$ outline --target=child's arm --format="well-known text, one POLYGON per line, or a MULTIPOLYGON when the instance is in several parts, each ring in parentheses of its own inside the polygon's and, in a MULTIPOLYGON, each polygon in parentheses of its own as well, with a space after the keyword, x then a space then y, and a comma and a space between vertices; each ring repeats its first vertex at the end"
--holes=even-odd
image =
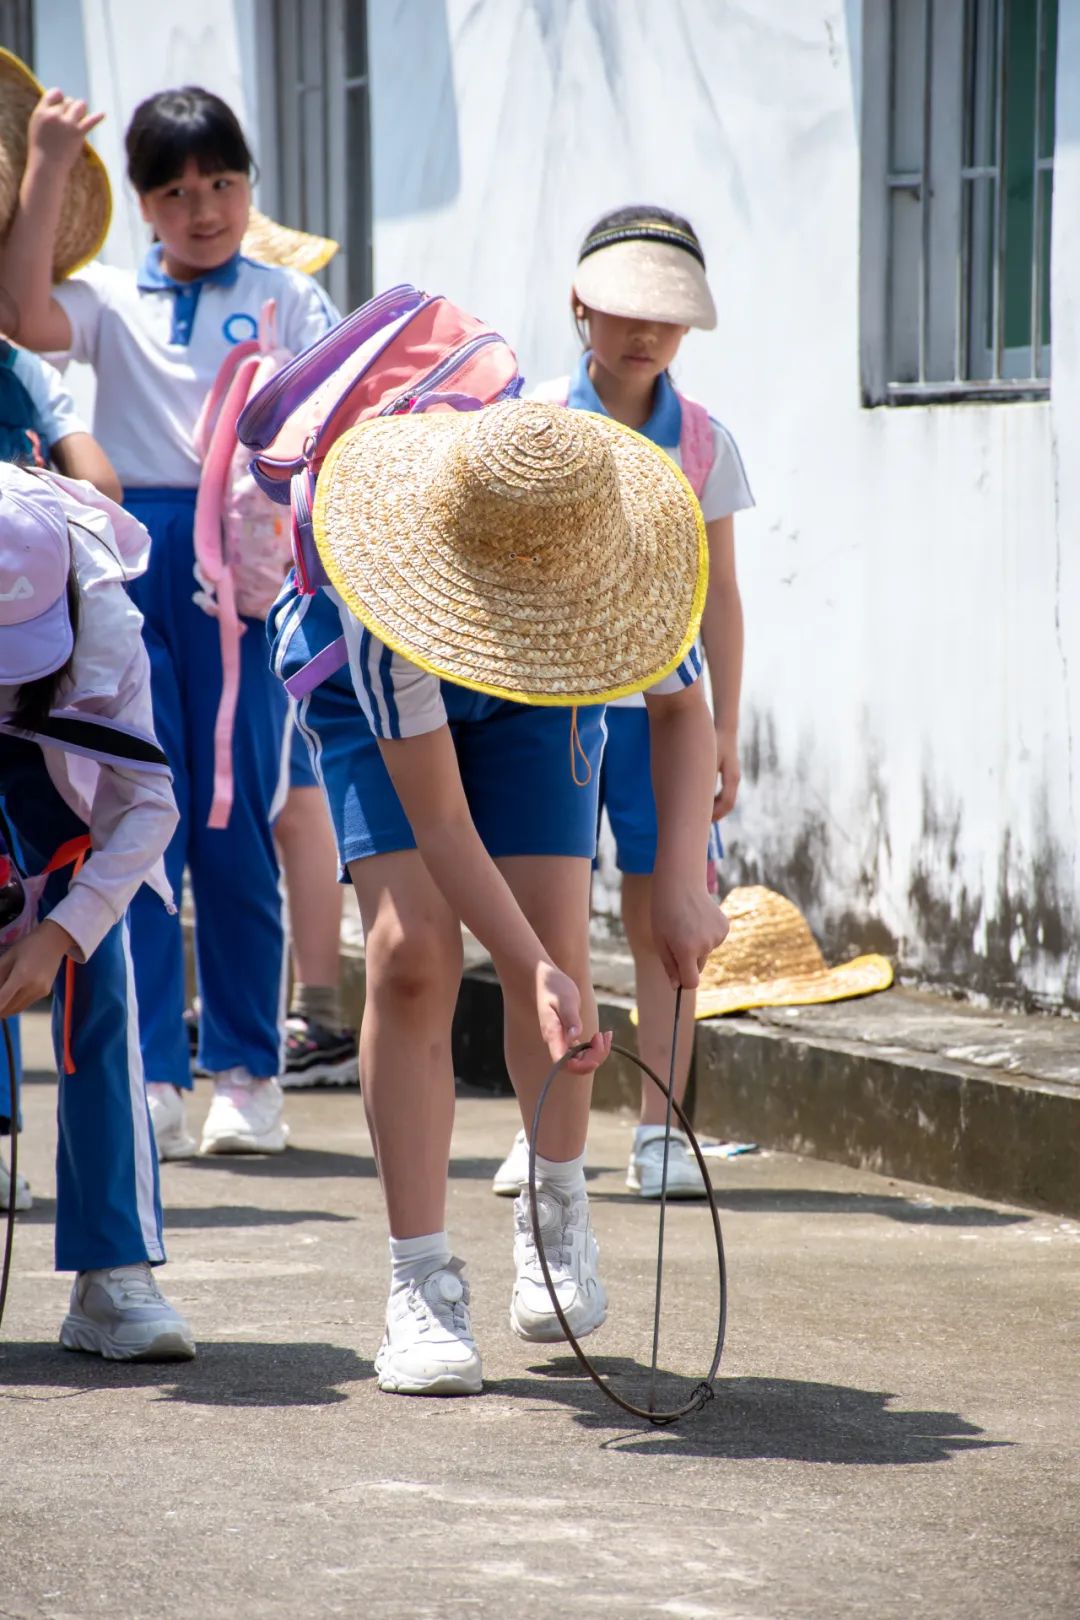
POLYGON ((86 135, 102 120, 103 114, 88 115, 85 102, 65 97, 61 90, 47 90, 32 114, 28 131, 27 159, 19 193, 19 205, 0 254, 0 281, 15 301, 19 314, 18 340, 30 349, 66 352, 72 345, 72 328, 67 314, 51 294, 53 253, 67 179, 80 154, 86 135))
MULTIPOLYGON (((449 730, 445 727, 405 739, 378 741, 381 752, 427 869, 452 908, 490 953, 506 995, 527 998, 535 1003, 542 1037, 555 1061, 582 1039, 580 997, 576 984, 554 965, 482 843, 470 815, 449 730)), ((592 1033, 588 1050, 567 1067, 576 1072, 590 1072, 605 1059, 611 1037, 592 1033)))
MULTIPOLYGON (((49 916, 0 956, 0 1017, 12 1016, 48 994, 66 954, 83 963, 121 917, 163 853, 180 819, 168 777, 133 770, 101 767, 90 813, 91 855, 49 916)), ((88 593, 82 601, 81 641, 89 619, 98 618, 96 639, 104 645, 112 636, 121 647, 133 636, 128 667, 118 676, 116 696, 99 705, 97 711, 145 735, 153 736, 149 694, 149 660, 138 636, 141 619, 119 584, 88 593), (104 615, 97 610, 107 590, 112 598, 104 615)))
POLYGON ((711 818, 716 821, 727 815, 734 805, 741 776, 738 753, 738 728, 744 640, 743 613, 735 566, 734 517, 727 516, 708 523, 709 585, 701 623, 701 635, 711 681, 714 709, 716 770, 720 780, 720 791, 715 795, 711 818))
POLYGON ((652 886, 652 917, 655 942, 673 987, 696 988, 707 955, 725 939, 729 927, 722 911, 706 893, 705 864, 715 777, 714 731, 700 680, 676 692, 663 695, 647 692, 653 783, 658 822, 658 846, 652 886))
POLYGON ((123 492, 119 478, 110 460, 97 440, 89 432, 76 432, 67 435, 51 446, 52 460, 62 475, 90 483, 101 493, 119 504, 122 500, 123 492))

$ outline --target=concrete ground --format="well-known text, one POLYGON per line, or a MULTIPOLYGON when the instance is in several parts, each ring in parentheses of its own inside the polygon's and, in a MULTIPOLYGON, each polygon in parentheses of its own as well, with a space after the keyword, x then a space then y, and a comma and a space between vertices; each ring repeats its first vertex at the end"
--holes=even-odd
MULTIPOLYGON (((568 1354, 520 1344, 509 1334, 510 1210, 487 1187, 517 1122, 510 1101, 471 1097, 460 1102, 449 1221, 457 1252, 467 1256, 488 1387, 480 1399, 429 1401, 380 1395, 371 1379, 388 1269, 377 1185, 357 1093, 292 1096, 293 1147, 281 1159, 200 1161, 163 1167, 171 1260, 160 1281, 195 1326, 201 1353, 194 1365, 122 1368, 56 1348, 67 1283, 50 1271, 54 1083, 41 1071, 26 1084, 23 1157, 38 1203, 16 1230, 15 1273, 0 1345, 0 1616, 128 1620, 337 1614, 381 1620, 455 1620, 459 1617, 672 1616, 690 1620, 977 1620, 1074 1620, 1080 1610, 1076 1491, 1080 1470, 1080 1224, 775 1153, 715 1166, 731 1277, 728 1343, 714 1402, 675 1428, 655 1431, 627 1419, 584 1379, 568 1354)), ((649 1352, 656 1215, 623 1189, 629 1122, 597 1115, 590 1147, 595 1218, 613 1307, 610 1322, 589 1344, 602 1369, 637 1394, 649 1352)), ((696 1381, 707 1367, 717 1304, 716 1272, 705 1210, 685 1205, 670 1211, 661 1362, 696 1381)), ((45 1030, 39 1017, 26 1020, 30 1061, 46 1069, 45 1030)))

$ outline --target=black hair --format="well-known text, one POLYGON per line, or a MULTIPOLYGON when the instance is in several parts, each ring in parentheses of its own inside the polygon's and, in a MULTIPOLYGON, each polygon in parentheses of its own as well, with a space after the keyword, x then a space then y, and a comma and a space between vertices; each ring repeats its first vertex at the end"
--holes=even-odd
POLYGON ((67 602, 73 637, 72 652, 60 668, 19 687, 15 705, 9 717, 11 726, 19 731, 36 732, 56 706, 61 688, 70 675, 79 628, 80 610, 80 594, 73 553, 67 583, 67 602))
POLYGON ((233 171, 251 175, 256 165, 238 118, 226 102, 213 93, 194 85, 157 93, 138 104, 125 135, 128 176, 137 193, 143 195, 180 178, 188 159, 194 158, 202 175, 233 171))
MULTIPOLYGON (((586 234, 579 250, 578 264, 595 252, 620 241, 637 240, 660 240, 682 247, 705 268, 705 258, 699 237, 687 219, 667 209, 651 204, 634 204, 612 210, 597 219, 586 234)), ((585 322, 574 313, 574 324, 583 348, 588 348, 588 334, 585 322)))
POLYGON ((697 233, 687 219, 667 209, 652 204, 636 204, 615 209, 601 216, 588 231, 579 251, 579 261, 603 245, 609 245, 601 238, 648 239, 649 227, 657 227, 656 236, 681 236, 688 239, 683 245, 704 265, 704 255, 697 233))

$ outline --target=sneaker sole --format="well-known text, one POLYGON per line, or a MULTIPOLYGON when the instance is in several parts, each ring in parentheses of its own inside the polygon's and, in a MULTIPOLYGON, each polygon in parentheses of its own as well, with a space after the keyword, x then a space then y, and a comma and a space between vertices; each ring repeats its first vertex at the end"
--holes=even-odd
POLYGON ((157 1149, 159 1162, 165 1162, 189 1159, 196 1156, 198 1149, 195 1141, 191 1136, 157 1143, 157 1149))
POLYGON ((480 1394, 483 1386, 482 1373, 478 1363, 475 1373, 458 1373, 447 1371, 423 1379, 396 1372, 385 1364, 381 1366, 377 1357, 375 1368, 378 1387, 383 1392, 403 1395, 424 1396, 462 1396, 480 1394))
MULTIPOLYGON (((680 1186, 669 1182, 667 1189, 667 1199, 672 1200, 703 1200, 708 1196, 705 1187, 699 1183, 693 1186, 680 1186)), ((659 1185, 654 1188, 645 1188, 636 1177, 628 1174, 625 1185, 645 1200, 659 1200, 661 1196, 661 1189, 659 1185)))
POLYGON ((279 1083, 284 1091, 326 1086, 339 1087, 360 1086, 357 1059, 353 1057, 336 1064, 316 1064, 307 1069, 289 1070, 279 1076, 279 1083))
MULTIPOLYGON (((532 1319, 532 1325, 521 1322, 516 1313, 515 1302, 512 1301, 509 1314, 510 1325, 514 1334, 523 1341, 533 1343, 567 1342, 566 1335, 555 1313, 532 1319)), ((598 1304, 596 1313, 591 1320, 587 1319, 585 1325, 579 1326, 570 1318, 570 1325, 575 1337, 581 1339, 598 1330, 607 1320, 607 1301, 606 1296, 598 1304)))
POLYGON ((517 1182, 493 1180, 491 1190, 494 1195, 500 1197, 511 1197, 515 1198, 527 1187, 527 1181, 517 1182))
POLYGON ((289 1134, 287 1126, 281 1125, 260 1136, 244 1133, 234 1133, 209 1139, 204 1136, 199 1148, 200 1156, 257 1154, 270 1155, 285 1152, 289 1134))
POLYGON ((136 1347, 114 1340, 90 1319, 73 1317, 69 1314, 62 1325, 59 1338, 60 1345, 65 1349, 99 1355, 105 1359, 130 1362, 153 1362, 188 1361, 196 1358, 195 1344, 181 1332, 174 1330, 161 1332, 143 1346, 136 1347))

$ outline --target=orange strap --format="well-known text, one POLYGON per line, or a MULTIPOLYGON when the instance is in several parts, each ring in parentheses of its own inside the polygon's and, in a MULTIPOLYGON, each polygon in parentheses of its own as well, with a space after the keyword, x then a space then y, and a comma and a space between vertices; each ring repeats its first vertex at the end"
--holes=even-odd
POLYGON ((591 783, 592 771, 591 764, 580 738, 577 715, 577 705, 572 707, 570 734, 570 751, 571 773, 574 784, 582 789, 591 783), (580 778, 578 774, 578 758, 585 762, 585 775, 580 778))
MULTIPOLYGON (((77 875, 91 850, 91 841, 89 835, 81 835, 66 842, 56 851, 41 875, 49 875, 69 865, 73 865, 72 879, 77 875)), ((69 954, 65 960, 63 1043, 64 1074, 73 1075, 76 1071, 71 1052, 75 961, 69 954)))

